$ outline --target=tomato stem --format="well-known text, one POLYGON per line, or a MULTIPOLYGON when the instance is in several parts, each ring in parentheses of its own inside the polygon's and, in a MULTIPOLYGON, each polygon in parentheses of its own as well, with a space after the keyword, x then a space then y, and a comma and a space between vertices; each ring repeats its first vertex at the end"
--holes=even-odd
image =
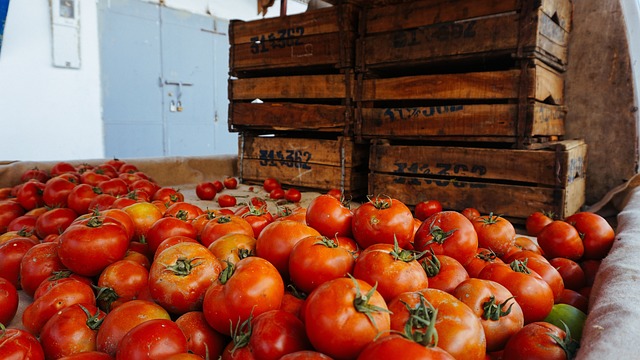
POLYGON ((120 297, 114 289, 110 287, 102 287, 91 284, 92 288, 97 291, 96 297, 96 301, 104 303, 104 309, 106 312, 110 312, 113 301, 114 302, 120 297))
POLYGON ((410 262, 418 259, 428 252, 427 250, 423 252, 419 252, 400 248, 397 241, 396 235, 394 233, 394 246, 393 250, 389 253, 395 261, 399 260, 405 262, 410 262))
POLYGON ((510 263, 510 266, 513 271, 522 273, 527 274, 531 274, 531 272, 527 266, 528 261, 528 257, 523 260, 517 260, 517 259, 510 263))
POLYGON ((232 356, 236 350, 248 346, 252 332, 252 326, 251 322, 253 317, 252 311, 248 319, 242 322, 238 321, 238 325, 234 328, 232 323, 230 326, 231 327, 232 341, 234 345, 231 351, 232 356))
POLYGON ((512 307, 515 302, 515 300, 510 304, 506 310, 503 310, 509 301, 514 299, 513 296, 507 299, 502 303, 497 303, 494 295, 489 296, 489 300, 483 303, 483 310, 482 319, 487 320, 497 321, 501 319, 500 318, 510 314, 512 307))
POLYGON ((188 276, 192 272, 193 268, 202 264, 202 261, 194 263, 197 259, 188 259, 184 257, 180 257, 176 260, 175 264, 166 266, 166 269, 173 271, 174 274, 178 276, 188 276))
POLYGON ((227 267, 223 270, 221 271, 219 276, 218 278, 222 285, 226 284, 228 280, 232 277, 235 270, 235 265, 231 262, 227 260, 225 260, 227 267))
POLYGON ((435 326, 438 310, 433 307, 427 300, 422 293, 417 293, 420 299, 419 303, 415 307, 411 307, 407 302, 402 301, 409 313, 409 318, 405 324, 403 336, 416 342, 424 346, 431 347, 437 346, 438 340, 438 335, 435 326))
POLYGON ((377 328, 377 323, 376 325, 375 320, 371 314, 374 313, 380 313, 384 312, 389 313, 391 312, 387 309, 383 308, 369 303, 371 296, 375 293, 377 286, 377 282, 367 293, 363 295, 360 288, 357 280, 350 275, 349 275, 354 283, 356 290, 356 295, 353 304, 356 310, 362 313, 367 316, 371 323, 377 328))
POLYGON ((97 216, 92 216, 87 223, 87 226, 91 228, 95 228, 100 227, 103 223, 103 221, 97 216))
POLYGON ((314 242, 314 245, 321 245, 325 246, 329 248, 337 248, 338 246, 337 241, 335 241, 327 237, 323 236, 319 236, 317 242, 314 242))
POLYGON ((429 278, 433 277, 439 274, 441 269, 441 263, 432 249, 430 249, 430 255, 422 260, 421 264, 424 270, 429 278))
POLYGON ((566 335, 564 339, 559 338, 559 337, 552 333, 547 333, 547 335, 551 337, 562 349, 565 352, 567 359, 574 359, 580 345, 578 341, 572 338, 570 330, 568 326, 561 319, 564 329, 566 335))
POLYGON ((86 325, 92 330, 98 330, 103 322, 104 318, 100 318, 100 311, 101 310, 97 309, 95 314, 91 315, 87 308, 80 304, 78 305, 86 315, 87 317, 86 325))

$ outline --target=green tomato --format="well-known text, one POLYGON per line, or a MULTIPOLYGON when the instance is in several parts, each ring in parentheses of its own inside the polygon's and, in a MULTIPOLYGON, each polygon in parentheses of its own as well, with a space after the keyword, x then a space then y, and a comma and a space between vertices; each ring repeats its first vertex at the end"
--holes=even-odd
POLYGON ((570 332, 571 337, 575 340, 579 342, 581 338, 585 321, 587 317, 585 313, 571 305, 565 304, 555 304, 551 311, 544 321, 555 325, 564 330, 566 325, 570 332))

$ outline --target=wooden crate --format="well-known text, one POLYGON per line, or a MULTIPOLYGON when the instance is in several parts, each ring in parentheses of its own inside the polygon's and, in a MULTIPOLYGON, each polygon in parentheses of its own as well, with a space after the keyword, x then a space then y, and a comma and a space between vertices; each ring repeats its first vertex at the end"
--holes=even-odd
POLYGON ((353 5, 347 4, 284 17, 270 18, 246 22, 238 20, 231 20, 229 27, 230 53, 230 74, 241 77, 274 72, 283 75, 289 68, 299 72, 301 68, 340 68, 353 67, 355 56, 355 42, 358 26, 359 8, 353 5))
POLYGON ((449 65, 456 61, 470 58, 489 62, 493 59, 503 57, 533 57, 542 59, 562 70, 567 63, 567 52, 572 10, 571 0, 422 0, 365 9, 361 26, 361 38, 357 48, 357 64, 363 72, 369 69, 391 66, 403 66, 445 61, 449 65))
POLYGON ((433 146, 392 145, 383 141, 375 141, 371 146, 369 184, 369 193, 389 195, 411 205, 430 199, 438 199, 446 209, 462 210, 467 207, 477 208, 482 214, 491 212, 513 218, 523 219, 535 211, 552 211, 560 217, 568 216, 578 211, 584 203, 587 147, 583 140, 571 140, 545 144, 543 149, 527 150, 433 146))
POLYGON ((264 136, 253 134, 241 133, 239 143, 239 167, 240 177, 243 182, 261 184, 266 178, 271 177, 278 179, 282 184, 292 186, 326 191, 332 188, 342 189, 346 194, 356 195, 365 193, 367 188, 367 170, 369 150, 367 145, 355 144, 353 140, 345 137, 329 138, 305 138, 282 136, 264 136))
POLYGON ((229 79, 229 130, 233 132, 244 131, 268 130, 275 131, 307 131, 311 130, 338 133, 349 135, 353 132, 353 107, 352 102, 354 94, 353 73, 348 71, 338 74, 285 76, 236 79, 229 79), (260 98, 260 103, 254 100, 260 98))
POLYGON ((359 138, 400 138, 463 141, 502 142, 526 144, 564 135, 564 121, 566 114, 564 103, 564 80, 561 74, 539 61, 526 61, 521 67, 504 70, 467 73, 435 74, 382 78, 359 79, 356 115, 356 133, 359 138))

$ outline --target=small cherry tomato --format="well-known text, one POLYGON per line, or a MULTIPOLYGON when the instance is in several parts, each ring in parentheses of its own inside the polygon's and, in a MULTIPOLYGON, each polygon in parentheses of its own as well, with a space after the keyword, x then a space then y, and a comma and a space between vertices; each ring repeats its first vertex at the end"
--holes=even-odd
POLYGON ((238 180, 236 178, 232 177, 227 177, 223 180, 223 184, 225 188, 230 189, 236 189, 238 184, 238 180))
POLYGON ((419 203, 415 206, 414 214, 417 219, 423 221, 430 216, 438 212, 442 212, 442 207, 441 203, 437 200, 426 200, 428 201, 423 201, 419 203))
POLYGON ((197 185, 195 190, 196 192, 197 197, 201 200, 212 200, 216 197, 217 192, 216 188, 213 183, 209 182, 202 182, 197 185))
POLYGON ((280 188, 275 188, 277 189, 273 189, 269 194, 269 197, 272 199, 276 200, 284 198, 285 194, 284 190, 280 188))
POLYGON ((287 201, 292 202, 300 202, 302 196, 300 191, 294 188, 290 188, 284 193, 284 197, 287 201))

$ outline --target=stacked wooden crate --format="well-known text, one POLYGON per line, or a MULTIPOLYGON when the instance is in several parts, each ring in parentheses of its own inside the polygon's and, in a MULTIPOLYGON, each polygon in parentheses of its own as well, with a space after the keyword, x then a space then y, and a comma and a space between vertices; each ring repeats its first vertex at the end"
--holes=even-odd
POLYGON ((231 21, 229 33, 230 40, 229 129, 240 133, 239 148, 239 173, 244 182, 261 182, 268 177, 275 177, 286 185, 323 190, 339 188, 349 193, 367 192, 368 145, 355 144, 353 137, 354 113, 353 109, 354 83, 355 43, 358 29, 359 7, 349 4, 345 4, 291 16, 249 21, 231 21))
POLYGON ((390 195, 412 205, 427 199, 439 199, 445 208, 461 210, 473 206, 483 213, 493 212, 514 218, 524 218, 536 210, 554 211, 560 217, 576 212, 584 202, 586 145, 581 141, 563 141, 565 116, 563 72, 567 63, 567 49, 571 18, 571 0, 422 0, 368 8, 362 12, 356 62, 356 116, 355 133, 358 140, 371 142, 369 193, 390 195))

